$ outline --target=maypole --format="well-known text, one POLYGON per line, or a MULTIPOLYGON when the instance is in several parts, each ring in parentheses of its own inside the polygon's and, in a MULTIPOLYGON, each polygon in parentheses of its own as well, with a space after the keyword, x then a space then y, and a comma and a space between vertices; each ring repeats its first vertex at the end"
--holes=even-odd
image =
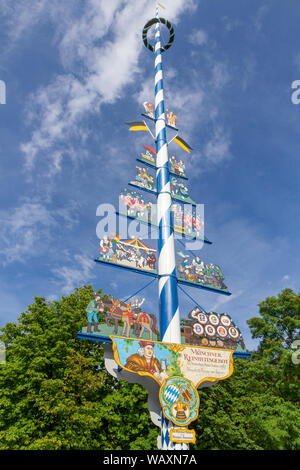
MULTIPOLYGON (((172 203, 169 170, 169 165, 168 148, 166 136, 166 124, 164 98, 163 73, 162 62, 162 50, 160 34, 159 8, 156 4, 155 51, 155 128, 156 150, 157 155, 156 164, 157 212, 157 221, 159 228, 158 253, 158 276, 159 298, 160 327, 161 341, 181 344, 180 321, 180 316, 178 300, 176 270, 173 221, 171 211, 172 203)), ((160 447, 164 450, 180 450, 189 449, 189 445, 182 443, 174 443, 170 441, 170 430, 174 425, 161 412, 161 438, 160 447)))
MULTIPOLYGON (((155 171, 155 178, 144 168, 137 166, 138 172, 135 179, 129 185, 151 194, 156 198, 156 205, 136 191, 125 189, 120 194, 121 205, 116 215, 136 220, 158 230, 158 244, 157 249, 136 238, 124 238, 124 234, 108 231, 100 237, 99 254, 95 261, 103 266, 121 269, 134 275, 151 276, 152 280, 125 299, 95 295, 86 307, 87 323, 78 334, 79 338, 103 342, 105 368, 115 378, 142 385, 148 389, 148 405, 152 422, 162 430, 158 440, 158 448, 164 450, 185 450, 196 440, 195 431, 187 428, 189 424, 197 419, 200 403, 197 387, 208 387, 231 376, 233 372, 233 357, 249 357, 241 334, 229 315, 205 311, 196 301, 193 309, 180 320, 177 286, 184 292, 180 284, 225 295, 230 295, 219 265, 205 263, 198 255, 177 250, 178 262, 176 267, 174 233, 211 244, 200 230, 204 222, 194 211, 197 204, 190 198, 182 179, 186 179, 184 160, 177 161, 174 154, 168 158, 168 146, 172 141, 188 154, 192 149, 177 133, 176 116, 170 112, 165 113, 162 58, 163 52, 170 48, 174 39, 174 30, 169 21, 158 16, 160 3, 156 2, 156 16, 145 24, 142 35, 145 46, 154 53, 155 75, 155 103, 143 102, 145 112, 141 114, 154 123, 156 130, 152 132, 144 120, 127 123, 132 131, 145 131, 148 138, 155 139, 156 151, 150 145, 144 145, 146 152, 136 159, 155 171), (158 279, 159 313, 159 329, 156 314, 144 311, 145 299, 136 296, 158 279), (169 30, 169 40, 165 45, 161 43, 161 23, 169 30), (147 39, 148 31, 155 26, 155 42, 152 46, 147 39), (167 142, 167 128, 176 132, 171 140, 167 142)), ((194 302, 193 298, 186 294, 194 302)))
POLYGON ((164 99, 163 74, 162 63, 162 49, 160 35, 160 22, 158 4, 156 7, 155 48, 155 131, 157 162, 156 166, 157 208, 157 221, 159 228, 158 259, 158 278, 159 294, 160 316, 160 328, 161 340, 164 342, 181 343, 180 330, 180 318, 177 288, 176 269, 173 222, 171 214, 171 208, 172 204, 169 171, 169 167, 168 148, 166 136, 166 125, 164 99))

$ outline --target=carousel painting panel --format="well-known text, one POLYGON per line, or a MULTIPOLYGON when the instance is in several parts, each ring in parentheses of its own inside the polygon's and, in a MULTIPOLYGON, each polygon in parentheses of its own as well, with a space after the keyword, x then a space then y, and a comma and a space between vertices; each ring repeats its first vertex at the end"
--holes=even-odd
POLYGON ((212 264, 205 264, 203 260, 198 256, 191 255, 178 250, 178 264, 177 268, 178 274, 178 281, 184 284, 188 284, 225 294, 230 296, 230 292, 224 282, 224 276, 219 266, 212 264))
POLYGON ((147 340, 159 340, 159 331, 157 325, 157 319, 155 314, 145 312, 143 305, 146 299, 137 297, 133 298, 131 302, 125 302, 119 299, 110 298, 106 300, 95 294, 93 298, 86 307, 87 326, 83 327, 80 333, 90 335, 94 335, 95 339, 104 338, 109 339, 110 335, 114 335, 124 337, 137 338, 147 340))
POLYGON ((157 250, 146 244, 137 238, 129 239, 122 239, 119 235, 115 235, 111 238, 105 236, 100 240, 99 256, 94 260, 97 262, 106 263, 110 265, 142 272, 150 274, 156 275, 156 256, 155 254, 157 250))

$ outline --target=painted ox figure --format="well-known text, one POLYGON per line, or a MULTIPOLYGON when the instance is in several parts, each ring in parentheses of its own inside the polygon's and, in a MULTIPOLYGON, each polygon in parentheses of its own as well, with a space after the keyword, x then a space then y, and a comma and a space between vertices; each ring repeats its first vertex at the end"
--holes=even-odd
POLYGON ((149 331, 150 340, 152 340, 153 332, 157 334, 156 319, 155 315, 143 312, 137 313, 131 309, 131 301, 127 304, 120 300, 111 298, 110 300, 106 301, 102 300, 98 301, 99 311, 106 314, 106 323, 109 327, 113 321, 114 323, 114 334, 118 335, 118 328, 119 322, 123 322, 123 327, 121 335, 128 337, 130 336, 131 327, 134 328, 133 332, 135 336, 141 338, 145 330, 149 331))

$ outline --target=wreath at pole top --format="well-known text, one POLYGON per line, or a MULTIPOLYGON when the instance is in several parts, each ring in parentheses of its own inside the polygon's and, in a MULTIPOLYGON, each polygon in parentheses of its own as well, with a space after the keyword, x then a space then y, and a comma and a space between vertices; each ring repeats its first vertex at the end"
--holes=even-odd
POLYGON ((170 48, 174 40, 175 33, 173 27, 169 21, 163 18, 154 18, 150 20, 149 20, 144 27, 142 35, 143 40, 145 47, 149 49, 152 52, 154 52, 154 47, 148 42, 147 35, 149 30, 154 24, 159 23, 165 24, 169 31, 169 40, 167 44, 166 44, 161 48, 161 52, 163 52, 169 48, 170 48))

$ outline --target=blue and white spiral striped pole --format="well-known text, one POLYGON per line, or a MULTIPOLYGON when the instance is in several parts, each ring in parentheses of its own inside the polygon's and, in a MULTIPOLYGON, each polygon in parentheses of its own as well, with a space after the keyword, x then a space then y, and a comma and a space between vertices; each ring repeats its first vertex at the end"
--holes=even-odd
MULTIPOLYGON (((159 293, 160 315, 160 340, 164 342, 181 344, 180 323, 180 318, 177 287, 173 221, 171 211, 172 204, 169 171, 168 149, 166 135, 166 128, 164 100, 162 60, 162 49, 160 37, 160 30, 158 6, 156 12, 155 45, 154 49, 155 57, 155 132, 157 159, 156 164, 157 212, 159 231, 158 256, 158 271, 159 293)), ((161 416, 161 432, 159 448, 165 450, 182 450, 189 449, 189 444, 171 442, 170 437, 170 432, 174 425, 164 416, 162 411, 161 416)), ((148 44, 147 37, 147 30, 155 23, 151 20, 145 27, 143 34, 145 46, 152 50, 152 46, 148 44)), ((168 45, 163 48, 171 47, 170 46, 174 36, 171 25, 165 22, 170 30, 170 41, 168 45)))
MULTIPOLYGON (((162 59, 162 50, 160 35, 160 25, 157 21, 155 31, 155 129, 157 160, 156 182, 157 192, 157 208, 159 231, 158 256, 158 272, 159 292, 160 314, 160 333, 161 341, 181 344, 180 325, 180 319, 177 288, 173 222, 171 214, 171 190, 169 172, 168 152, 166 134, 163 82, 162 59)), ((156 7, 156 18, 159 19, 158 10, 156 7)))

